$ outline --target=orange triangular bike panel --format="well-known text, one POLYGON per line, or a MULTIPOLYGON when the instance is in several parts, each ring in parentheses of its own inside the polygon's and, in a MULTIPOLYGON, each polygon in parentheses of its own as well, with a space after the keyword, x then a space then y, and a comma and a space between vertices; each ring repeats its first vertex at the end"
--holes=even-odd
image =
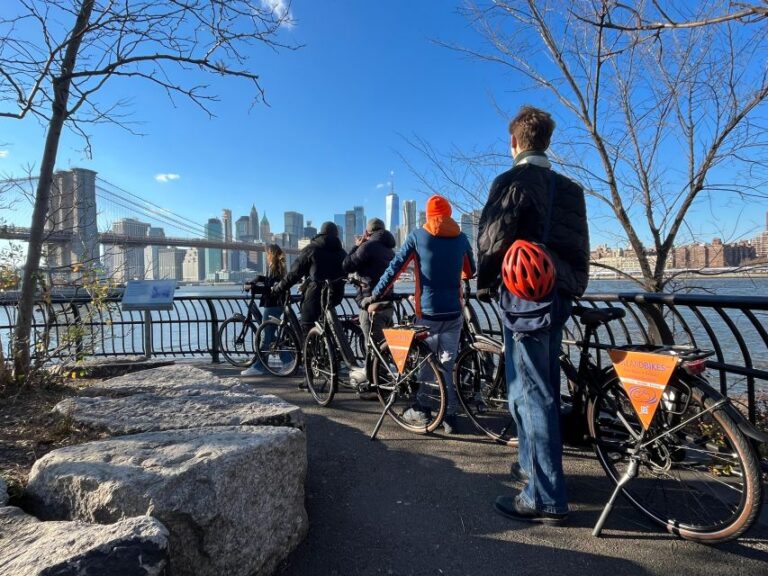
POLYGON ((647 430, 656 412, 664 391, 677 364, 678 358, 674 356, 633 351, 617 350, 609 350, 608 352, 617 374, 643 427, 647 430))
POLYGON ((403 373, 410 348, 414 338, 415 332, 409 329, 384 329, 383 332, 390 351, 399 373, 403 373))

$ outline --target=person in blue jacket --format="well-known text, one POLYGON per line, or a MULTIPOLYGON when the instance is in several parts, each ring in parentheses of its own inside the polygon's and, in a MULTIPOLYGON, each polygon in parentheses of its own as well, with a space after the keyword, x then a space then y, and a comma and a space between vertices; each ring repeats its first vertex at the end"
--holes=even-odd
MULTIPOLYGON (((472 278, 476 270, 472 248, 466 235, 461 232, 458 224, 451 218, 452 208, 448 200, 438 195, 434 195, 428 199, 426 207, 427 220, 424 226, 410 233, 373 290, 372 295, 361 302, 361 306, 366 306, 384 295, 393 285, 400 274, 413 264, 414 269, 416 314, 419 324, 427 326, 430 334, 426 342, 438 359, 447 390, 447 408, 443 426, 446 433, 453 433, 456 425, 456 415, 459 405, 457 392, 453 383, 452 373, 459 342, 463 319, 462 312, 462 278, 472 278)), ((416 425, 425 425, 428 419, 424 408, 418 402, 418 397, 413 406, 405 412, 404 419, 416 425)))

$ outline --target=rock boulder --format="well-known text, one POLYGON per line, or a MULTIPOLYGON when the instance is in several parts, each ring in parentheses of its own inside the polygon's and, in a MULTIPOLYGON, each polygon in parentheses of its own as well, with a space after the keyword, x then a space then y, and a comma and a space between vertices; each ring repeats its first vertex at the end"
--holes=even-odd
POLYGON ((7 489, 7 485, 5 481, 0 477, 0 507, 4 506, 8 503, 9 497, 7 489))
POLYGON ((83 391, 83 395, 91 397, 99 396, 120 397, 149 393, 161 396, 194 396, 204 394, 217 394, 223 392, 231 392, 252 393, 255 389, 236 378, 221 378, 209 371, 187 364, 175 364, 128 374, 110 379, 90 387, 83 391))
POLYGON ((206 394, 190 396, 166 396, 154 394, 138 394, 131 396, 115 398, 104 397, 88 398, 81 397, 65 399, 54 407, 54 411, 71 418, 76 423, 94 430, 106 432, 112 436, 158 431, 219 426, 260 425, 304 428, 304 415, 298 407, 288 403, 276 396, 225 392, 216 394, 206 394))
POLYGON ((307 529, 307 518, 304 506, 304 486, 306 470, 306 445, 304 433, 296 428, 243 426, 143 433, 54 450, 36 462, 30 475, 27 494, 34 511, 42 516, 110 523, 126 516, 150 514, 160 520, 170 531, 171 570, 174 575, 216 575, 247 576, 270 573, 303 538, 307 529))
POLYGON ((167 532, 159 521, 147 516, 123 519, 109 526, 101 526, 76 522, 42 522, 15 507, 0 508, 0 574, 12 576, 94 576, 98 575, 141 576, 160 576, 166 573, 168 545, 167 532))

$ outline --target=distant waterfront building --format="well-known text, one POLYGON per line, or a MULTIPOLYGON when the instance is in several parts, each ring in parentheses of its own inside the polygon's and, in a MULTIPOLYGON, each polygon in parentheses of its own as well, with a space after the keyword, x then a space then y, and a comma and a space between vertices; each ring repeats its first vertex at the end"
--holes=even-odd
POLYGON ((77 278, 79 274, 63 269, 77 265, 95 267, 99 266, 99 251, 95 186, 96 172, 79 167, 68 171, 59 171, 54 174, 51 189, 51 196, 45 226, 45 232, 64 232, 72 234, 71 239, 63 243, 45 243, 46 260, 49 267, 61 270, 54 275, 63 282, 77 278))
POLYGON ((400 216, 399 197, 393 190, 385 197, 385 226, 396 238, 400 222, 400 216))
POLYGON ((185 254, 182 269, 183 267, 183 280, 189 282, 198 282, 205 279, 206 275, 205 258, 205 250, 198 248, 192 247, 187 250, 185 254))
POLYGON ((424 211, 419 211, 418 220, 418 225, 419 227, 423 227, 426 223, 426 212, 424 211))
POLYGON ((186 250, 174 247, 168 247, 166 248, 160 248, 158 252, 159 268, 159 279, 166 280, 183 280, 183 267, 185 258, 186 250))
MULTIPOLYGON (((222 249, 216 248, 205 248, 205 255, 206 278, 212 277, 215 278, 215 274, 222 269, 223 255, 222 249)), ((223 228, 221 220, 217 218, 209 218, 205 226, 205 238, 211 240, 221 240, 223 237, 223 228)))

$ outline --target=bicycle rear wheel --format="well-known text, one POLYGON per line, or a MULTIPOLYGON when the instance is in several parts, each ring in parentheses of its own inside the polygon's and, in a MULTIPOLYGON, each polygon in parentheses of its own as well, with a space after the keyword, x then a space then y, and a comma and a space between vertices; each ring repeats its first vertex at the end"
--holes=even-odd
POLYGON ((487 436, 500 443, 512 446, 517 446, 517 428, 508 406, 506 380, 504 369, 503 357, 500 352, 482 351, 471 346, 464 349, 459 353, 454 368, 454 377, 459 393, 459 399, 466 414, 476 427, 487 436))
POLYGON ((338 384, 338 373, 335 356, 330 340, 317 327, 313 327, 309 332, 306 339, 304 348, 305 376, 309 390, 319 405, 326 406, 333 400, 338 384))
MULTIPOLYGON (((723 409, 708 410, 709 401, 705 401, 707 384, 694 381, 690 385, 674 377, 668 386, 646 437, 649 441, 659 437, 641 450, 637 477, 629 482, 622 491, 634 507, 667 530, 684 538, 705 543, 718 543, 737 538, 754 523, 761 507, 762 491, 759 465, 751 446, 729 414, 723 409), (660 435, 677 427, 681 428, 662 437, 660 435)), ((615 374, 611 373, 598 394, 590 399, 587 413, 589 429, 599 461, 614 483, 622 477, 630 460, 630 451, 642 429, 641 424, 624 389, 615 374)))
POLYGON ((294 374, 301 361, 301 343, 299 337, 287 322, 283 322, 274 318, 269 318, 262 323, 256 332, 255 341, 255 352, 265 370, 275 376, 282 377, 288 377, 294 374))
POLYGON ((407 357, 403 374, 399 373, 386 342, 382 343, 379 349, 379 354, 375 354, 372 365, 373 384, 382 405, 387 406, 392 401, 387 413, 398 425, 411 432, 423 434, 434 431, 441 424, 446 408, 446 394, 444 382, 434 355, 423 342, 415 341, 412 345, 407 357), (413 413, 408 411, 417 406, 423 415, 423 419, 416 420, 413 413))
POLYGON ((256 354, 254 342, 254 337, 256 333, 256 327, 249 321, 244 318, 233 317, 224 321, 219 328, 219 348, 225 359, 231 364, 235 366, 244 368, 250 366, 256 358, 256 354))

